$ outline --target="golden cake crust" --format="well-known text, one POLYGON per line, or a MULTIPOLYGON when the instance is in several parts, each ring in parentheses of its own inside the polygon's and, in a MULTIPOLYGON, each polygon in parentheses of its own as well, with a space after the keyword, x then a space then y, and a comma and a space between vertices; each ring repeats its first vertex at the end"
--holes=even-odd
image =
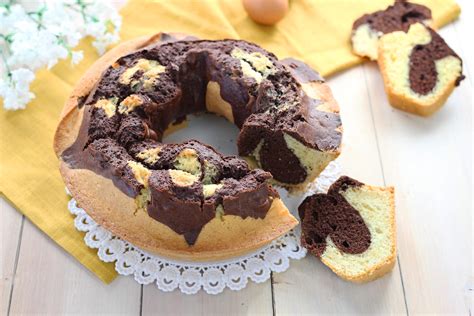
MULTIPOLYGON (((68 188, 80 207, 86 210, 88 214, 99 224, 117 236, 147 251, 171 258, 185 260, 195 261, 218 260, 241 255, 262 247, 296 226, 298 222, 291 214, 279 198, 275 198, 265 218, 261 219, 248 218, 244 219, 238 216, 225 215, 221 218, 215 218, 205 225, 194 246, 189 246, 182 235, 177 234, 167 226, 149 217, 145 210, 137 210, 135 200, 122 192, 110 180, 86 169, 72 169, 61 158, 61 153, 70 146, 76 140, 82 120, 84 108, 79 109, 77 105, 82 97, 87 96, 94 87, 107 67, 120 57, 141 48, 161 42, 161 34, 157 34, 150 37, 146 36, 125 42, 111 50, 98 60, 92 66, 78 82, 66 103, 64 107, 54 140, 54 149, 60 161, 60 171, 68 188)), ((187 35, 174 33, 174 37, 183 38, 187 35)))

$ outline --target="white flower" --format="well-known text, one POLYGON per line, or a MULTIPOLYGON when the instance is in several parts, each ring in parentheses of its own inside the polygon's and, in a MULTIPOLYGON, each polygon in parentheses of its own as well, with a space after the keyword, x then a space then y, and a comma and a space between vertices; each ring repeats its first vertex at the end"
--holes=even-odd
POLYGON ((93 45, 100 54, 104 53, 107 47, 119 40, 119 32, 121 25, 121 18, 116 9, 110 5, 109 1, 86 1, 68 0, 42 1, 19 1, 14 4, 7 6, 0 0, 0 63, 0 95, 3 99, 4 107, 8 109, 22 109, 34 96, 29 90, 29 86, 34 77, 34 71, 44 67, 51 68, 61 59, 70 57, 72 64, 78 64, 83 58, 83 51, 73 51, 83 37, 90 36, 94 38, 93 45))
POLYGON ((71 60, 72 64, 78 64, 83 58, 83 52, 81 51, 73 51, 71 55, 71 60))
POLYGON ((0 83, 0 95, 3 99, 3 105, 5 109, 9 110, 13 110, 24 109, 27 103, 31 101, 34 97, 34 94, 29 91, 29 87, 30 83, 34 80, 35 76, 31 70, 24 68, 21 68, 11 71, 9 78, 2 78, 2 81, 0 83))

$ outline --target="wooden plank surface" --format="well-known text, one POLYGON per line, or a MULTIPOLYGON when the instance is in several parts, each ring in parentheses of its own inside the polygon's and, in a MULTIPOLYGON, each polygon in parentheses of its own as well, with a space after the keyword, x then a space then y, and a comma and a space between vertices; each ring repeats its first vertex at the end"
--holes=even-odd
POLYGON ((456 22, 452 24, 455 31, 456 40, 455 47, 454 47, 463 58, 463 66, 468 76, 467 77, 468 82, 472 89, 473 86, 472 77, 474 70, 474 46, 472 42, 468 38, 467 34, 472 35, 474 28, 474 1, 470 0, 457 0, 462 9, 461 16, 456 22))
POLYGON ((0 197, 0 239, 0 268, 1 274, 0 299, 0 314, 3 315, 7 313, 10 303, 11 293, 13 282, 13 278, 15 271, 15 265, 18 251, 23 219, 22 215, 9 205, 7 201, 0 197))
POLYGON ((272 315, 272 300, 271 285, 269 281, 258 285, 250 281, 247 287, 244 291, 234 291, 227 289, 221 294, 216 296, 208 295, 201 291, 198 295, 188 296, 176 291, 169 293, 164 293, 157 289, 154 284, 149 285, 144 287, 143 296, 143 315, 158 315, 156 314, 177 316, 184 315, 224 315, 228 316, 235 315, 272 315))
MULTIPOLYGON (((175 315, 256 314, 270 315, 323 314, 419 314, 423 313, 472 315, 473 288, 472 237, 472 93, 473 50, 470 38, 473 28, 472 1, 462 0, 463 13, 460 20, 441 32, 450 45, 463 56, 467 78, 454 93, 441 111, 430 118, 420 118, 392 109, 387 103, 380 75, 375 64, 367 64, 331 78, 329 82, 341 106, 345 131, 343 153, 339 159, 345 173, 373 185, 394 185, 396 190, 399 260, 393 272, 380 280, 364 285, 355 285, 340 280, 328 269, 312 257, 292 262, 288 272, 273 275, 273 283, 256 284, 250 283, 245 290, 237 292, 227 290, 219 296, 211 296, 201 293, 194 296, 161 292, 152 284, 142 288, 130 277, 120 277, 107 287, 26 220, 22 226, 22 216, 0 197, 1 217, 1 253, 0 266, 2 275, 0 315, 41 314, 123 314, 140 315, 171 314, 175 315)), ((294 199, 292 207, 296 207, 299 199, 294 199)))
POLYGON ((57 315, 64 314, 122 314, 135 315, 139 314, 141 301, 141 287, 131 278, 119 278, 109 285, 105 285, 72 257, 65 252, 51 240, 28 221, 25 221, 22 237, 21 245, 14 283, 12 299, 10 310, 10 315, 37 314, 57 315))

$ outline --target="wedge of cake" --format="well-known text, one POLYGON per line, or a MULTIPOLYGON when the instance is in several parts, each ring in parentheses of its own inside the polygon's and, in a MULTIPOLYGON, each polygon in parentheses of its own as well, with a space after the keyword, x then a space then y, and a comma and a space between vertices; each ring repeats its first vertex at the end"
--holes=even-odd
POLYGON ((462 74, 462 60, 435 31, 421 23, 416 23, 411 25, 406 32, 402 31, 393 32, 380 37, 378 50, 379 54, 378 63, 383 77, 385 88, 389 101, 392 106, 405 111, 424 116, 430 115, 439 109, 445 102, 454 89, 465 78, 462 74))
POLYGON ((340 277, 346 280, 360 283, 373 280, 391 271, 396 261, 396 238, 394 192, 392 187, 385 188, 366 185, 344 175, 336 181, 330 188, 327 194, 315 194, 306 198, 299 207, 299 213, 302 226, 301 244, 306 248, 340 277))

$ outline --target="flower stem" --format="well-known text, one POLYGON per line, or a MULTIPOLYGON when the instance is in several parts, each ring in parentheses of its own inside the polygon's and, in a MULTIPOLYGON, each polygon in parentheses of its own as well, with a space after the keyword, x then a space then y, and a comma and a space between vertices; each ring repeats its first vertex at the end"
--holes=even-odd
POLYGON ((0 54, 2 58, 2 60, 4 64, 7 71, 7 77, 10 82, 11 80, 11 70, 7 62, 7 60, 3 50, 0 50, 0 54))
POLYGON ((46 10, 46 5, 43 5, 38 11, 28 12, 27 11, 27 16, 37 24, 38 31, 39 29, 45 28, 42 22, 43 22, 43 17, 44 13, 46 10), (37 16, 37 19, 33 17, 33 16, 37 16))
POLYGON ((6 3, 4 3, 0 4, 0 7, 2 7, 6 9, 9 14, 11 11, 11 5, 13 4, 13 0, 10 0, 6 3))
POLYGON ((86 23, 89 21, 91 21, 95 23, 99 21, 98 18, 92 15, 89 15, 86 13, 86 9, 90 4, 81 0, 76 0, 75 4, 79 7, 74 6, 76 5, 68 4, 64 4, 64 6, 76 12, 80 13, 82 17, 84 22, 86 23))
POLYGON ((5 47, 7 51, 7 53, 11 53, 10 44, 12 43, 12 39, 11 38, 13 34, 3 35, 5 34, 0 34, 0 39, 2 39, 5 43, 5 47))

